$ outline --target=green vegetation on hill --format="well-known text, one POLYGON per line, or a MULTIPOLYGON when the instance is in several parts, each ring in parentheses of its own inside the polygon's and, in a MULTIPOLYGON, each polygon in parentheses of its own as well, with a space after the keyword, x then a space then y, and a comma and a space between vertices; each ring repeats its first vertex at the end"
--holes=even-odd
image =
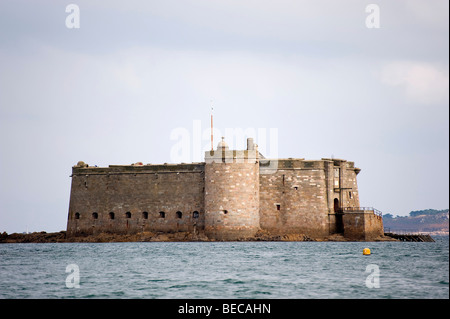
POLYGON ((440 214, 443 213, 448 213, 449 209, 439 210, 431 209, 427 209, 425 210, 411 211, 409 215, 410 217, 414 217, 422 215, 427 215, 427 216, 440 214))
POLYGON ((409 216, 397 216, 395 217, 391 214, 387 214, 383 215, 383 221, 385 232, 412 232, 435 233, 448 233, 449 229, 449 210, 447 209, 441 210, 427 209, 425 210, 411 211, 409 216))

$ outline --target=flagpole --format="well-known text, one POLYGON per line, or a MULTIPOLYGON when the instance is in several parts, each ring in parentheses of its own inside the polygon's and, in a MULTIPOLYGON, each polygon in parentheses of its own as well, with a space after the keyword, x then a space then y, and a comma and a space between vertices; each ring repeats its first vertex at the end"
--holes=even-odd
POLYGON ((211 151, 213 151, 213 112, 212 114, 213 110, 212 101, 211 99, 211 151))

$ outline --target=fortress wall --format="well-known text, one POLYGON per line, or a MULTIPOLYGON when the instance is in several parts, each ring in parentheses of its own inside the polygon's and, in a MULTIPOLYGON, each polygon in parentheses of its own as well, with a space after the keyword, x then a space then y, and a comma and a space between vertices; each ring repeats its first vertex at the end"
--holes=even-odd
POLYGON ((347 239, 356 240, 364 240, 365 234, 364 235, 365 225, 365 215, 364 210, 360 212, 356 212, 346 213, 342 216, 344 224, 344 235, 347 239))
POLYGON ((305 234, 311 237, 321 237, 329 235, 328 206, 327 182, 325 168, 325 162, 321 161, 313 161, 293 160, 290 159, 286 160, 278 160, 278 170, 271 174, 260 174, 260 220, 261 228, 276 234, 299 233, 305 234))
POLYGON ((259 170, 259 166, 255 159, 255 154, 252 160, 245 159, 240 161, 235 159, 228 162, 217 161, 213 162, 211 158, 208 158, 209 163, 205 164, 205 184, 206 188, 205 195, 205 232, 208 237, 220 240, 236 240, 248 237, 254 236, 259 228, 259 184, 258 180, 259 170))
POLYGON ((365 240, 372 240, 378 237, 383 236, 384 236, 384 228, 383 224, 382 217, 374 214, 365 214, 365 227, 364 232, 365 236, 365 240))
POLYGON ((382 217, 374 214, 373 211, 366 211, 362 210, 357 212, 345 213, 343 217, 344 221, 344 235, 347 239, 356 240, 372 240, 376 238, 384 235, 384 230, 383 226, 382 217))
POLYGON ((344 162, 341 168, 341 181, 343 189, 342 190, 342 200, 341 207, 360 207, 358 188, 357 183, 357 172, 359 172, 359 169, 355 169, 353 162, 344 162))
POLYGON ((339 207, 360 207, 357 180, 357 175, 360 171, 360 169, 354 167, 354 162, 352 162, 340 159, 329 159, 323 158, 322 160, 326 168, 327 181, 329 194, 329 202, 330 214, 334 214, 334 201, 336 198, 339 202, 339 207))
POLYGON ((142 231, 162 231, 166 232, 183 231, 192 231, 195 227, 201 230, 204 226, 204 163, 199 164, 161 165, 127 166, 111 166, 107 168, 73 168, 72 183, 67 230, 69 235, 100 233, 98 232, 131 233, 142 231), (110 219, 110 212, 114 212, 114 219, 110 219), (97 213, 98 219, 94 218, 93 213, 97 213), (160 216, 160 212, 164 212, 164 217, 160 216), (181 211, 181 215, 176 214, 181 211))
POLYGON ((145 231, 160 232, 170 232, 204 230, 209 238, 221 240, 236 240, 254 236, 260 228, 275 235, 304 234, 313 238, 322 238, 334 233, 340 233, 351 239, 369 239, 383 235, 383 226, 381 217, 358 210, 341 210, 345 207, 360 207, 356 177, 360 170, 354 167, 354 163, 338 159, 307 160, 301 159, 269 159, 259 158, 258 151, 252 147, 243 151, 229 150, 224 143, 218 150, 205 153, 205 163, 150 165, 113 165, 101 168, 74 166, 73 170, 67 229, 68 236, 95 234, 102 232, 119 233, 133 233, 145 231))
POLYGON ((358 219, 353 220, 352 217, 344 218, 341 212, 342 208, 355 207, 360 207, 357 180, 357 175, 361 169, 354 167, 354 162, 350 162, 342 159, 329 159, 323 158, 326 174, 328 189, 329 226, 330 234, 338 233, 347 234, 346 236, 352 232, 363 231, 364 228, 356 229, 362 225, 357 223, 358 219), (344 231, 345 228, 349 231, 344 231), (356 225, 352 224, 356 222, 356 225))

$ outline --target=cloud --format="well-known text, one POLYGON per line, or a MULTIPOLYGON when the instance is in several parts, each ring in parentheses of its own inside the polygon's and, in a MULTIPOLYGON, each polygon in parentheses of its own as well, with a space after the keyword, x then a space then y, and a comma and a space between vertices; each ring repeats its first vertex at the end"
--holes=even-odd
POLYGON ((356 162, 364 171, 359 180, 361 194, 368 197, 368 202, 397 211, 410 208, 404 205, 413 195, 407 185, 417 185, 418 192, 431 194, 429 199, 420 203, 421 207, 440 207, 448 201, 448 165, 448 11, 448 1, 403 0, 395 1, 379 0, 382 28, 370 31, 365 25, 367 3, 356 0, 337 1, 255 0, 242 1, 178 0, 156 1, 77 1, 81 11, 81 28, 76 30, 65 28, 65 5, 46 0, 34 3, 17 0, 0 2, 0 19, 5 27, 0 29, 0 172, 0 230, 25 229, 24 222, 36 218, 46 227, 53 223, 56 231, 64 228, 70 188, 69 170, 79 159, 97 165, 124 164, 139 161, 162 163, 168 161, 174 142, 169 139, 174 128, 183 127, 193 136, 193 121, 199 120, 208 134, 210 101, 214 99, 214 127, 224 132, 228 128, 279 128, 279 157, 303 157, 314 159, 333 154, 356 162), (385 189, 385 174, 378 173, 388 168, 400 166, 406 161, 412 167, 425 167, 424 163, 433 162, 433 173, 426 176, 402 170, 391 187, 402 190, 391 199, 385 189), (16 217, 12 220, 5 218, 5 212, 16 217), (430 190, 429 177, 436 181, 430 190))
POLYGON ((407 0, 402 3, 406 10, 414 20, 416 23, 420 23, 421 27, 429 27, 441 31, 448 29, 449 9, 449 1, 435 1, 411 0, 407 0))
POLYGON ((415 103, 426 104, 442 103, 449 99, 449 77, 445 69, 425 62, 398 61, 389 63, 382 68, 381 75, 381 82, 387 85, 400 88, 403 92, 407 100, 415 103))

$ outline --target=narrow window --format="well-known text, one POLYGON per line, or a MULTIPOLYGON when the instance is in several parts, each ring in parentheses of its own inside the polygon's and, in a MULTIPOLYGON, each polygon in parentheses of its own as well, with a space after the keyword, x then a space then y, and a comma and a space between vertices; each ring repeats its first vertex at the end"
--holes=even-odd
POLYGON ((353 192, 349 191, 349 198, 352 199, 352 193, 353 192))
POLYGON ((334 188, 338 188, 340 187, 339 184, 340 186, 339 181, 339 168, 335 168, 334 171, 334 188))
POLYGON ((160 218, 165 218, 165 212, 162 211, 160 212, 159 213, 160 218))
POLYGON ((148 212, 144 211, 142 214, 142 218, 144 219, 148 219, 148 212))
POLYGON ((76 212, 75 215, 75 219, 80 219, 80 213, 76 212))
POLYGON ((281 205, 280 204, 276 204, 277 210, 280 211, 281 207, 281 205))
POLYGON ((182 212, 178 211, 176 213, 176 217, 178 218, 182 218, 182 212))
POLYGON ((297 190, 298 190, 298 186, 294 186, 294 189, 297 190))
POLYGON ((224 215, 225 214, 228 214, 228 211, 227 210, 223 210, 224 215))
POLYGON ((98 219, 98 213, 96 212, 95 211, 92 215, 93 219, 98 219))
POLYGON ((199 212, 198 211, 194 211, 193 214, 193 218, 199 218, 199 212))
POLYGON ((115 216, 114 212, 110 212, 109 214, 109 218, 113 220, 115 217, 115 216))
POLYGON ((125 217, 127 218, 131 218, 131 212, 126 212, 125 217))

